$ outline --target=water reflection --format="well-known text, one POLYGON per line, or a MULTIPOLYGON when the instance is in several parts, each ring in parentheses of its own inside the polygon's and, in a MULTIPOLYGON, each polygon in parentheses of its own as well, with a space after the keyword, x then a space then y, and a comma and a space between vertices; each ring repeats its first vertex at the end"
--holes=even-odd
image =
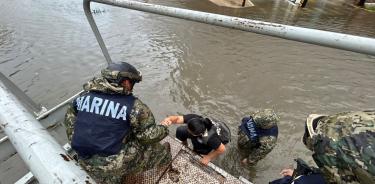
POLYGON ((1 57, 0 60, 0 64, 3 64, 8 62, 12 60, 14 58, 10 58, 8 54, 10 51, 11 53, 14 43, 12 38, 13 32, 6 29, 8 28, 5 27, 0 25, 0 42, 1 48, 0 46, 0 51, 6 54, 7 57, 1 57))
POLYGON ((227 147, 226 151, 225 156, 220 158, 220 164, 222 168, 223 169, 228 172, 237 177, 242 176, 246 177, 249 181, 253 181, 253 180, 256 176, 257 172, 257 168, 255 167, 247 166, 247 167, 240 164, 241 163, 239 154, 239 150, 237 148, 234 143, 234 145, 230 146, 227 147))
POLYGON ((179 61, 177 67, 172 71, 171 78, 173 82, 170 93, 177 104, 182 104, 191 112, 215 116, 228 123, 232 131, 233 141, 229 146, 234 147, 215 163, 230 170, 234 174, 248 174, 244 177, 254 179, 256 183, 266 183, 271 178, 277 178, 281 168, 290 164, 295 157, 301 157, 311 161, 309 153, 300 142, 303 130, 303 123, 308 113, 332 113, 342 111, 374 108, 375 96, 371 93, 375 88, 372 84, 375 79, 375 72, 374 57, 305 44, 273 38, 268 38, 250 33, 237 32, 232 30, 198 24, 192 24, 194 31, 182 30, 176 36, 189 38, 189 49, 183 55, 183 60, 179 61), (237 138, 235 133, 241 117, 259 108, 273 108, 281 116, 278 146, 263 160, 255 167, 250 170, 246 170, 235 160, 236 156, 235 146, 237 138))

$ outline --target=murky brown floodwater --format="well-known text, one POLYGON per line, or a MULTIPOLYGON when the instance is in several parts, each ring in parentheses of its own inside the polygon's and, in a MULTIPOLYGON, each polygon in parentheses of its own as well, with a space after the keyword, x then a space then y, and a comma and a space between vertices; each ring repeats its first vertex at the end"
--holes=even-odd
MULTIPOLYGON (((95 17, 114 61, 127 61, 138 67, 144 73, 144 81, 136 87, 136 93, 151 107, 157 120, 161 120, 167 115, 178 113, 195 113, 213 115, 228 122, 232 128, 233 138, 232 145, 236 140, 236 129, 241 118, 248 112, 261 108, 273 108, 279 113, 281 118, 278 145, 268 156, 249 171, 241 167, 236 160, 236 151, 230 148, 225 156, 214 162, 235 175, 241 174, 257 183, 265 183, 277 176, 281 168, 293 162, 293 158, 300 157, 310 160, 309 153, 300 142, 305 117, 310 113, 333 113, 341 111, 375 108, 375 57, 290 41, 186 21, 96 4, 92 6, 96 11, 95 17)), ((52 1, 30 0, 21 1, 4 0, 0 2, 0 70, 37 102, 50 108, 79 91, 82 83, 96 75, 106 64, 98 45, 84 15, 80 0, 52 1)), ((285 0, 257 0, 253 1, 256 6, 244 9, 234 9, 219 7, 205 0, 171 0, 166 2, 154 1, 149 2, 184 8, 299 26, 346 33, 371 37, 375 37, 375 14, 345 5, 343 1, 310 0, 306 9, 299 9, 292 6, 285 0)))

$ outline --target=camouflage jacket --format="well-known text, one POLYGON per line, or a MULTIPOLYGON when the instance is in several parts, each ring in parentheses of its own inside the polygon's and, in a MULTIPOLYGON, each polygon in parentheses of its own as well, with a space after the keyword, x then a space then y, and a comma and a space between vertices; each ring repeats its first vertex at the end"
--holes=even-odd
MULTIPOLYGON (((133 108, 130 114, 130 122, 133 133, 124 138, 124 141, 128 141, 133 138, 128 136, 133 136, 142 144, 150 144, 158 142, 168 135, 168 128, 160 125, 156 125, 154 117, 150 109, 140 100, 136 97, 133 108)), ((118 93, 126 95, 131 95, 131 93, 127 91, 123 91, 122 87, 118 87, 108 83, 105 79, 101 78, 95 78, 84 85, 84 91, 98 91, 110 94, 118 93)), ((72 136, 74 132, 74 125, 77 112, 77 108, 75 110, 71 104, 67 111, 65 118, 64 123, 69 141, 71 141, 72 136)))
MULTIPOLYGON (((243 159, 247 158, 249 164, 252 165, 256 164, 260 160, 264 158, 276 145, 277 141, 277 136, 263 136, 259 137, 259 141, 260 145, 255 148, 246 134, 239 130, 238 136, 238 146, 243 159)), ((279 121, 279 118, 275 112, 271 109, 265 109, 251 114, 255 122, 257 127, 265 129, 269 129, 277 126, 277 122, 279 121)))
MULTIPOLYGON (((152 113, 148 107, 138 99, 136 98, 130 114, 130 118, 131 132, 123 140, 122 148, 118 154, 105 157, 95 155, 89 159, 79 160, 80 165, 95 179, 97 183, 122 183, 125 176, 136 173, 168 163, 171 159, 170 151, 168 150, 158 142, 168 135, 168 128, 161 125, 156 125, 154 117, 152 113)), ((132 95, 130 90, 125 92, 123 88, 111 83, 111 84, 103 78, 95 78, 83 86, 85 91, 98 91, 109 94, 115 94, 132 95)), ((74 133, 74 125, 77 113, 72 104, 68 109, 65 118, 64 123, 69 141, 71 141, 74 133)))
POLYGON ((317 135, 312 137, 313 149, 314 153, 312 157, 324 175, 328 183, 375 183, 375 111, 364 111, 362 112, 349 112, 341 113, 321 119, 317 127, 317 135))

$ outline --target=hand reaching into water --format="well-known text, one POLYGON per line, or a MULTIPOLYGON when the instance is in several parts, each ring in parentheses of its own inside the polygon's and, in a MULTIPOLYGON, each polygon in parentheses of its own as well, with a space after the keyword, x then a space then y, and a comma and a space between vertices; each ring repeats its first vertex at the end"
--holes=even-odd
POLYGON ((183 124, 184 122, 183 116, 177 115, 173 115, 175 116, 169 116, 162 121, 161 122, 160 124, 166 126, 168 126, 174 124, 183 124))
POLYGON ((163 121, 162 120, 160 124, 166 126, 168 126, 172 124, 172 122, 168 116, 167 119, 166 117, 163 121))
POLYGON ((295 170, 290 168, 286 168, 282 170, 280 174, 285 177, 286 176, 292 176, 294 171, 295 170))

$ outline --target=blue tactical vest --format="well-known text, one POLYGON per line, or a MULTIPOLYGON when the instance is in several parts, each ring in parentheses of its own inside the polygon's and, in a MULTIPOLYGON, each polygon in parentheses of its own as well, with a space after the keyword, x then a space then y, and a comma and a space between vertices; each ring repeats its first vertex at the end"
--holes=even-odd
POLYGON ((294 179, 290 176, 286 176, 282 178, 269 182, 269 184, 324 184, 326 183, 323 176, 320 174, 313 174, 311 175, 303 175, 298 177, 294 179))
POLYGON ((122 143, 123 138, 129 133, 131 128, 130 125, 129 115, 133 106, 134 102, 136 98, 131 95, 126 96, 119 94, 108 94, 97 92, 90 92, 77 98, 73 101, 73 105, 78 112, 77 114, 72 141, 72 147, 78 154, 82 158, 88 158, 96 154, 103 156, 107 156, 119 153, 122 143))
POLYGON ((293 182, 295 184, 324 184, 326 183, 323 176, 320 174, 312 174, 310 175, 303 175, 294 179, 293 182))
POLYGON ((269 136, 273 136, 277 137, 278 135, 278 128, 279 127, 275 126, 269 129, 264 129, 257 127, 253 119, 253 117, 249 116, 251 117, 246 117, 242 119, 242 122, 239 128, 240 128, 240 130, 246 134, 250 141, 254 143, 255 144, 259 143, 259 139, 260 137, 269 136))

